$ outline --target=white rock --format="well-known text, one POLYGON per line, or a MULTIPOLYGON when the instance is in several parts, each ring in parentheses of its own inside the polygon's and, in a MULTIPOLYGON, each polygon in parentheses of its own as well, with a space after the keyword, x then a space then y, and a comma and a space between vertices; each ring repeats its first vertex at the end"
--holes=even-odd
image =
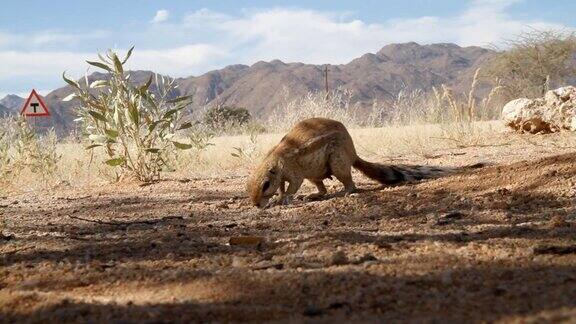
POLYGON ((552 90, 547 92, 543 98, 531 99, 523 98, 512 100, 505 105, 502 111, 502 117, 506 125, 520 132, 539 133, 548 133, 557 132, 561 130, 576 130, 576 88, 572 86, 568 86, 552 90))

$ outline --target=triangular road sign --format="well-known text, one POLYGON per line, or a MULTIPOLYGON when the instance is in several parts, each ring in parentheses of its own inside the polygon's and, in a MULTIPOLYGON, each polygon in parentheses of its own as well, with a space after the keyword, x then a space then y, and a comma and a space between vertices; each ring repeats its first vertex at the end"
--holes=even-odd
POLYGON ((47 106, 35 90, 33 89, 21 110, 21 115, 27 116, 51 116, 47 106))

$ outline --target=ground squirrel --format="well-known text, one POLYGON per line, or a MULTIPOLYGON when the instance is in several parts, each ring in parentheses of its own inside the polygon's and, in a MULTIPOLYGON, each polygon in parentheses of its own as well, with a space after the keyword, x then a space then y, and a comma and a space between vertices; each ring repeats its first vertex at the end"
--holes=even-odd
POLYGON ((393 165, 385 165, 368 162, 358 157, 351 137, 345 126, 338 121, 322 118, 312 118, 300 122, 293 127, 274 148, 270 150, 264 159, 251 175, 247 184, 247 191, 254 205, 262 208, 275 204, 285 204, 289 203, 306 178, 317 187, 318 192, 307 196, 306 200, 313 200, 321 197, 327 193, 323 180, 335 176, 344 186, 344 193, 353 193, 356 189, 351 173, 351 167, 356 168, 368 177, 383 184, 393 184, 406 181, 437 177, 449 173, 449 169, 425 166, 393 165), (279 195, 270 202, 271 198, 279 191, 279 195), (287 181, 288 189, 284 188, 287 181))

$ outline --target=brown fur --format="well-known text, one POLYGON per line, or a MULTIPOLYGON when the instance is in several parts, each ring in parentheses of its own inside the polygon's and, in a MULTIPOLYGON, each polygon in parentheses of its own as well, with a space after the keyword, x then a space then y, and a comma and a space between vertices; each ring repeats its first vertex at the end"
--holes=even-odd
POLYGON ((261 207, 269 205, 269 201, 279 190, 279 195, 273 203, 288 204, 294 195, 300 187, 304 179, 311 181, 318 188, 318 192, 307 197, 307 199, 316 199, 326 194, 326 189, 323 183, 324 179, 334 176, 344 184, 344 193, 350 193, 356 190, 351 174, 351 167, 356 168, 368 177, 383 184, 393 184, 404 181, 417 180, 442 175, 450 170, 424 166, 408 166, 375 164, 361 159, 357 154, 351 137, 344 125, 338 121, 322 118, 311 118, 298 123, 282 139, 275 147, 270 150, 264 159, 251 175, 247 184, 247 191, 254 205, 261 207), (288 189, 284 187, 288 182, 288 189))

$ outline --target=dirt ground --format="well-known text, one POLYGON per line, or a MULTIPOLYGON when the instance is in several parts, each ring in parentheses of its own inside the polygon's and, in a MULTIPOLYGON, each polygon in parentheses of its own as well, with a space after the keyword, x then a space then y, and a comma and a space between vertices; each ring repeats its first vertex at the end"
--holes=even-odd
MULTIPOLYGON (((216 179, 174 179, 143 186, 133 183, 93 187, 80 190, 64 189, 0 197, 0 218, 3 222, 3 237, 0 241, 0 322, 194 322, 198 321, 381 322, 576 322, 576 154, 570 150, 533 145, 507 146, 450 149, 429 157, 398 157, 398 163, 423 163, 441 165, 461 165, 483 161, 493 163, 488 167, 438 179, 383 188, 355 173, 355 180, 363 191, 346 197, 333 195, 324 200, 262 210, 251 207, 244 193, 245 176, 216 179), (261 244, 229 244, 241 236, 263 237, 261 244)), ((339 183, 329 182, 331 192, 341 189, 339 183)))

